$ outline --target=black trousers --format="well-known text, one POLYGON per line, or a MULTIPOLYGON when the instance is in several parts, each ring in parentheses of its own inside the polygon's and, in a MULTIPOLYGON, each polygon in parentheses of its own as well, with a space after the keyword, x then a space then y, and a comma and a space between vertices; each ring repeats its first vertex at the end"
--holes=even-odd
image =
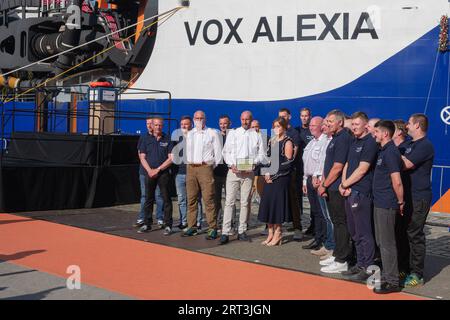
POLYGON ((318 245, 322 245, 325 243, 327 236, 327 224, 322 213, 319 201, 318 196, 317 190, 313 188, 312 181, 312 177, 308 177, 307 184, 307 194, 310 205, 310 211, 312 226, 314 229, 315 237, 314 235, 315 240, 318 245))
POLYGON ((221 209, 223 215, 222 200, 222 191, 226 186, 226 176, 219 176, 215 175, 214 178, 214 183, 215 193, 214 198, 215 208, 215 212, 217 219, 217 221, 221 223, 223 217, 219 217, 221 209))
POLYGON ((167 227, 172 227, 173 221, 173 215, 172 201, 170 195, 169 188, 171 176, 168 171, 164 171, 155 178, 146 177, 147 189, 147 198, 148 200, 145 205, 144 209, 146 213, 145 224, 149 225, 153 223, 153 206, 155 202, 155 191, 157 186, 159 186, 161 194, 163 198, 164 202, 164 225, 167 227))
MULTIPOLYGON (((303 168, 299 169, 298 167, 296 170, 296 177, 295 175, 296 183, 297 187, 298 185, 299 191, 299 205, 300 217, 304 216, 303 215, 304 210, 303 209, 303 194, 302 190, 303 182, 303 174, 304 176, 303 168)), ((310 215, 310 226, 313 230, 314 228, 314 220, 312 215, 310 215)))
POLYGON ((410 272, 416 274, 421 278, 423 277, 425 260, 426 252, 426 240, 424 230, 424 228, 430 208, 431 202, 428 200, 412 200, 412 212, 410 220, 407 227, 407 234, 409 242, 410 252, 410 272))
POLYGON ((289 197, 292 217, 293 225, 294 229, 302 230, 301 216, 302 212, 302 206, 299 206, 300 201, 302 192, 301 193, 302 184, 297 184, 297 173, 294 169, 291 174, 291 177, 289 191, 289 197))
POLYGON ((351 262, 353 249, 352 247, 351 238, 350 234, 348 230, 345 206, 345 200, 338 191, 328 191, 327 203, 331 219, 334 226, 334 237, 336 246, 333 255, 335 257, 335 261, 341 263, 347 262, 351 262))
POLYGON ((410 247, 407 230, 412 214, 413 208, 412 200, 405 200, 404 215, 399 215, 401 214, 396 215, 395 230, 396 239, 398 256, 398 264, 399 272, 404 272, 409 275, 410 271, 410 247))

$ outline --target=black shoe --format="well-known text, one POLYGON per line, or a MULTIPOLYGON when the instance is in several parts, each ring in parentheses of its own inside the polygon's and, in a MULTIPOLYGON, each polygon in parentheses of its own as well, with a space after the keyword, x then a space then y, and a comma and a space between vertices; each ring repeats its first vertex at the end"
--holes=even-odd
POLYGON ((245 233, 238 234, 238 240, 243 241, 250 241, 250 237, 244 232, 245 233))
POLYGON ((314 228, 310 226, 304 233, 306 235, 310 236, 314 236, 315 232, 314 233, 314 228))
POLYGON ((151 225, 147 225, 146 224, 142 225, 140 229, 136 232, 141 233, 145 233, 150 231, 151 229, 151 225))
POLYGON ((379 289, 378 288, 374 288, 373 291, 374 293, 379 294, 387 294, 391 293, 400 292, 401 290, 401 288, 399 286, 390 284, 388 283, 382 283, 379 289))
POLYGON ((183 233, 182 234, 183 237, 189 237, 194 236, 198 234, 198 232, 196 228, 190 228, 183 233))
POLYGON ((229 241, 229 236, 227 235, 222 235, 220 238, 220 245, 224 245, 228 243, 229 241))
POLYGON ((168 226, 167 227, 166 226, 163 234, 166 236, 168 236, 172 234, 172 228, 168 226))
POLYGON ((355 265, 346 271, 341 272, 341 275, 346 276, 352 276, 360 273, 361 270, 364 270, 356 265, 355 265))
POLYGON ((317 244, 316 241, 312 241, 312 242, 306 245, 302 246, 303 249, 313 250, 317 250, 321 248, 321 245, 317 244))
POLYGON ((187 225, 180 224, 176 227, 182 231, 188 227, 188 225, 187 225))
POLYGON ((140 227, 144 225, 145 224, 144 220, 140 220, 136 221, 133 225, 133 227, 140 227))
POLYGON ((365 282, 370 276, 366 271, 365 269, 360 269, 362 270, 358 273, 348 277, 349 280, 357 281, 360 281, 365 282))

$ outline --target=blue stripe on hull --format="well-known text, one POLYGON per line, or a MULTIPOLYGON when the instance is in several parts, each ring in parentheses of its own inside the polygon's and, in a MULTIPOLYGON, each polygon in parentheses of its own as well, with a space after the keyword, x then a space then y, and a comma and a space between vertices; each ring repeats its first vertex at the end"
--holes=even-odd
MULTIPOLYGON (((295 126, 299 125, 298 110, 303 107, 308 107, 312 109, 314 114, 323 116, 333 108, 338 108, 349 114, 358 111, 364 111, 371 117, 378 117, 388 119, 402 119, 407 120, 412 113, 425 112, 429 117, 431 123, 429 135, 434 144, 436 152, 435 165, 450 165, 450 137, 447 127, 440 118, 440 112, 448 103, 449 59, 449 53, 437 53, 437 47, 440 27, 436 27, 421 38, 361 77, 340 88, 324 93, 296 99, 282 101, 260 102, 230 101, 184 99, 172 101, 172 118, 178 118, 185 114, 192 115, 195 110, 202 109, 207 113, 208 123, 211 127, 217 127, 218 118, 222 114, 229 114, 235 127, 239 126, 239 114, 244 110, 252 110, 254 118, 260 120, 262 128, 270 128, 272 120, 277 116, 277 110, 282 107, 290 108, 293 113, 293 122, 295 126), (436 70, 432 81, 434 68, 436 70)), ((444 192, 450 188, 450 169, 444 170, 442 186, 440 181, 441 175, 440 169, 433 172, 434 202, 440 197, 440 191, 444 192)), ((129 102, 124 102, 122 108, 127 109, 137 106, 143 111, 148 107, 154 112, 168 110, 161 106, 155 105, 142 106, 142 102, 129 102)))

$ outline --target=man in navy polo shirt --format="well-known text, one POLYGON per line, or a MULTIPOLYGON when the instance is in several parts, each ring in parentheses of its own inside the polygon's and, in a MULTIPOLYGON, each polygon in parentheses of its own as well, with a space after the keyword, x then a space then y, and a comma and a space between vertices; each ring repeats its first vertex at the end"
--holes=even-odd
POLYGON ((434 148, 432 144, 426 136, 428 128, 428 119, 426 115, 422 114, 413 114, 409 119, 407 126, 408 133, 412 139, 410 145, 406 150, 402 158, 406 170, 410 178, 412 202, 412 213, 408 224, 407 231, 410 247, 410 268, 411 274, 405 279, 405 287, 414 287, 423 284, 423 276, 426 248, 426 241, 424 231, 424 227, 430 208, 432 198, 431 181, 431 173, 434 157, 434 148))
POLYGON ((334 227, 334 234, 336 246, 332 256, 329 258, 319 263, 324 266, 321 271, 327 273, 340 273, 348 270, 348 263, 352 255, 352 248, 350 235, 348 231, 344 197, 339 193, 339 187, 344 166, 347 161, 348 151, 353 139, 350 135, 347 130, 344 130, 344 122, 345 116, 343 112, 339 110, 333 110, 327 114, 327 120, 329 132, 334 136, 327 148, 324 169, 324 175, 325 179, 319 187, 318 192, 319 196, 327 198, 328 207, 334 227))
POLYGON ((380 120, 375 126, 375 134, 377 143, 379 143, 381 147, 376 164, 373 180, 374 214, 374 218, 376 242, 380 248, 382 264, 383 265, 381 286, 374 288, 374 293, 383 294, 400 291, 395 226, 396 220, 396 216, 403 213, 405 203, 404 196, 403 186, 400 173, 402 166, 401 156, 400 153, 392 140, 395 130, 395 126, 392 121, 384 120, 380 120))
POLYGON ((291 138, 294 144, 294 161, 295 167, 291 174, 291 181, 289 191, 292 216, 294 231, 294 240, 302 240, 303 238, 301 219, 303 208, 300 204, 300 200, 302 200, 302 181, 303 175, 301 174, 298 180, 297 175, 300 174, 296 171, 299 164, 297 163, 302 162, 302 154, 303 154, 301 146, 302 144, 300 136, 298 132, 295 128, 290 125, 291 113, 289 109, 283 108, 279 110, 279 116, 285 119, 288 124, 288 128, 285 134, 290 138, 291 138))
MULTIPOLYGON (((144 225, 145 217, 149 212, 149 203, 147 197, 146 182, 146 178, 147 174, 145 170, 140 163, 139 170, 140 189, 141 193, 140 210, 137 220, 133 226, 136 227, 141 227, 144 225)), ((137 147, 138 151, 138 158, 139 156, 139 152, 145 144, 147 139, 153 139, 153 118, 149 116, 146 120, 147 133, 146 132, 140 136, 137 147)), ((155 193, 156 201, 156 210, 157 214, 158 224, 162 226, 163 222, 163 200, 161 196, 159 188, 157 188, 155 193)))
POLYGON ((299 132, 302 143, 302 149, 304 150, 309 142, 314 139, 314 135, 310 132, 309 125, 312 118, 311 110, 308 108, 302 108, 300 112, 300 114, 301 126, 296 127, 296 130, 299 132))
POLYGON ((169 190, 170 181, 171 177, 169 172, 169 168, 172 163, 172 154, 173 144, 169 135, 163 134, 163 119, 159 118, 155 118, 153 121, 153 139, 147 139, 145 146, 140 151, 140 160, 142 165, 148 174, 147 181, 148 202, 150 203, 149 214, 146 218, 145 224, 141 227, 140 231, 143 232, 147 231, 151 228, 152 218, 153 204, 155 200, 155 192, 156 186, 159 186, 164 202, 164 222, 165 228, 164 235, 170 235, 172 231, 173 218, 172 217, 172 203, 169 190))
POLYGON ((349 277, 353 280, 366 280, 369 276, 366 269, 373 264, 375 249, 374 237, 372 229, 372 182, 374 166, 379 148, 375 140, 368 131, 368 118, 366 114, 362 112, 357 112, 352 115, 352 131, 355 138, 349 150, 347 163, 344 168, 342 182, 339 188, 341 195, 345 197, 345 201, 347 217, 347 224, 352 238, 355 244, 357 257, 357 264, 342 274, 349 277))
MULTIPOLYGON (((396 226, 396 234, 398 254, 399 274, 400 281, 404 281, 410 272, 410 253, 409 242, 407 234, 407 230, 411 215, 412 209, 412 201, 410 177, 408 171, 402 170, 401 175, 404 191, 405 206, 403 215, 397 215, 396 226)), ((402 156, 405 154, 406 150, 410 149, 411 139, 407 133, 406 122, 400 119, 393 121, 396 129, 394 134, 393 141, 402 156)))
MULTIPOLYGON (((218 223, 222 223, 223 220, 224 208, 222 208, 222 195, 224 187, 225 189, 225 193, 227 192, 226 188, 226 184, 227 176, 229 169, 227 165, 224 160, 222 164, 221 162, 214 170, 214 178, 215 194, 214 198, 215 204, 215 212, 218 223), (222 217, 220 215, 222 211, 222 217)), ((219 133, 222 140, 222 147, 225 145, 228 132, 231 128, 231 118, 227 115, 221 115, 219 118, 219 133)), ((233 216, 235 216, 236 209, 234 205, 233 210, 233 216)))

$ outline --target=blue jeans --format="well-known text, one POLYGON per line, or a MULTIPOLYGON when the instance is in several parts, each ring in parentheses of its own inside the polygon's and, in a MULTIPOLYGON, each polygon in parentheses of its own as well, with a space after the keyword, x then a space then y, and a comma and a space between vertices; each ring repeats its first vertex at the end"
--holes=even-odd
POLYGON ((332 222, 330 216, 328 209, 327 204, 325 199, 319 196, 318 198, 321 209, 321 211, 326 222, 327 227, 326 240, 324 244, 324 247, 328 250, 334 250, 335 248, 334 231, 334 227, 332 222))
POLYGON ((319 197, 317 191, 312 184, 312 177, 308 177, 307 182, 307 194, 310 205, 310 211, 311 221, 315 223, 313 223, 313 229, 315 233, 315 240, 318 245, 324 245, 327 239, 328 226, 321 208, 319 201, 319 197))
MULTIPOLYGON (((149 213, 146 214, 145 209, 147 200, 146 191, 146 175, 139 174, 141 194, 140 205, 140 212, 138 216, 138 220, 144 220, 145 218, 149 213)), ((156 203, 157 209, 156 213, 157 217, 157 220, 163 220, 164 218, 163 207, 163 199, 161 195, 159 187, 157 187, 155 194, 156 203)))
MULTIPOLYGON (((180 214, 180 220, 182 225, 187 225, 187 201, 186 178, 186 174, 177 174, 175 178, 176 188, 177 193, 179 210, 180 214)), ((201 199, 199 196, 198 206, 197 217, 197 224, 201 223, 203 214, 201 199)))

